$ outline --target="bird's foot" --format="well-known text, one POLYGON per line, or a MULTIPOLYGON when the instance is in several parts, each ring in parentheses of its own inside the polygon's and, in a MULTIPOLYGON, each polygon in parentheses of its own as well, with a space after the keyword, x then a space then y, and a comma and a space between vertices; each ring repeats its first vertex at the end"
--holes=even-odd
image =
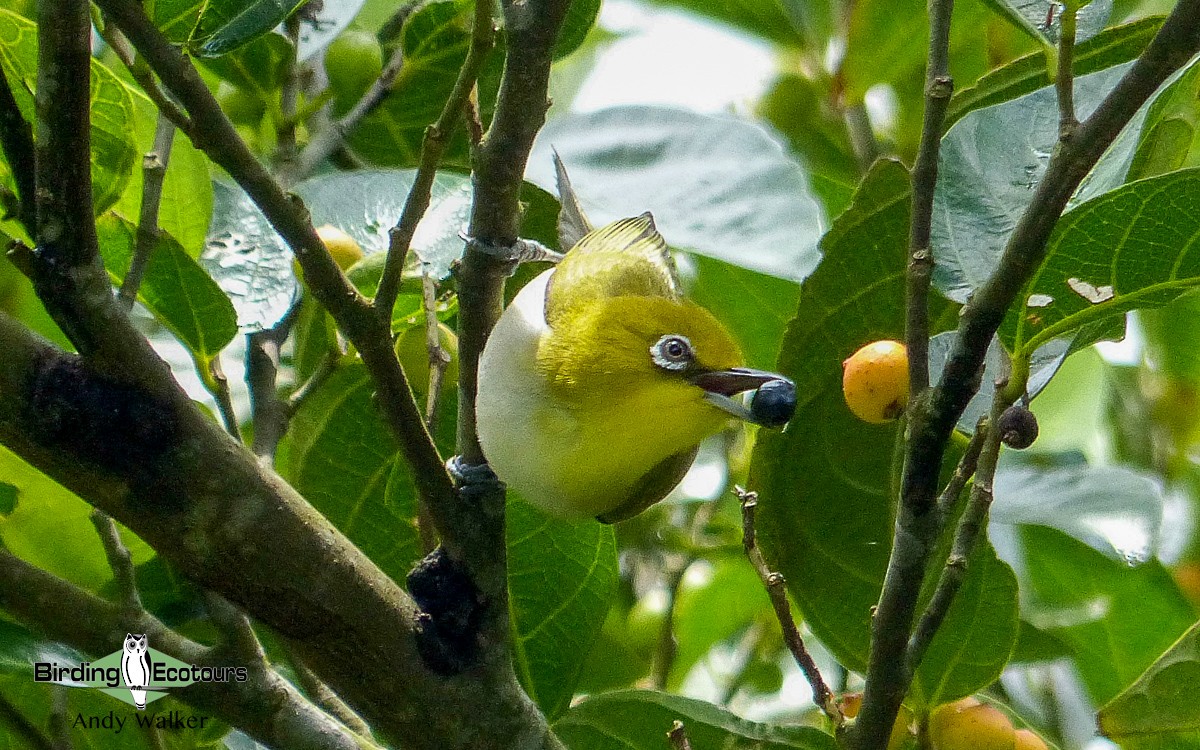
POLYGON ((472 237, 464 231, 459 234, 469 246, 489 256, 511 263, 515 266, 527 262, 546 262, 557 263, 563 258, 563 254, 555 251, 535 240, 518 238, 510 245, 496 244, 480 238, 472 237))
POLYGON ((503 492, 505 488, 504 484, 486 462, 475 464, 468 463, 459 456, 453 456, 446 462, 446 466, 455 485, 462 494, 481 494, 496 491, 503 492))

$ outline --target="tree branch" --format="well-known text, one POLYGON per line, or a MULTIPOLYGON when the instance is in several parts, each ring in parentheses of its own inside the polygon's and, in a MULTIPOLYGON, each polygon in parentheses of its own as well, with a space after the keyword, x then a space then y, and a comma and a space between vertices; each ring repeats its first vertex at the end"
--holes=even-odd
POLYGON ((755 569, 767 592, 783 634, 784 642, 812 689, 814 703, 839 729, 845 720, 834 695, 822 677, 816 664, 809 653, 792 615, 786 592, 786 582, 782 574, 770 570, 756 542, 755 516, 758 497, 756 492, 747 491, 736 486, 734 491, 741 503, 743 526, 743 545, 747 556, 755 569))
POLYGON ((906 344, 909 360, 910 393, 921 399, 929 385, 928 345, 929 339, 928 300, 933 260, 930 244, 932 218, 942 127, 954 87, 949 72, 949 43, 953 0, 935 0, 929 5, 930 27, 930 41, 925 84, 925 107, 919 148, 913 171, 912 201, 907 276, 907 297, 906 344))
POLYGON ((100 538, 119 593, 121 603, 128 613, 133 614, 141 612, 143 607, 136 583, 136 577, 131 553, 120 538, 115 522, 102 510, 94 509, 90 515, 90 519, 95 527, 100 538))
POLYGON ((163 187, 176 128, 161 110, 157 119, 155 139, 151 150, 143 157, 143 189, 133 257, 119 291, 119 297, 126 311, 131 310, 135 301, 152 253, 160 238, 158 219, 163 187))
POLYGON ((436 121, 425 129, 418 169, 400 217, 390 232, 388 252, 374 304, 379 315, 389 321, 401 283, 403 266, 418 225, 429 206, 433 182, 444 151, 456 124, 463 115, 464 108, 493 44, 494 31, 491 0, 477 0, 469 49, 452 91, 436 121))
POLYGON ((1076 114, 1074 100, 1074 86, 1073 65, 1077 20, 1076 0, 1069 0, 1062 5, 1060 24, 1060 34, 1055 84, 1059 113, 1059 138, 1068 141, 1074 134, 1079 125, 1076 114))
POLYGON ((987 347, 1017 295, 1045 258, 1046 243, 1071 195, 1136 111, 1170 75, 1200 50, 1200 26, 1193 21, 1200 13, 1200 0, 1180 0, 1150 45, 1070 141, 1060 144, 1030 202, 1010 237, 995 273, 978 289, 962 310, 957 337, 938 387, 931 390, 929 400, 909 412, 909 436, 897 526, 883 590, 872 626, 872 644, 863 707, 855 728, 855 747, 868 750, 884 745, 909 684, 902 666, 918 595, 939 526, 935 497, 942 459, 951 432, 973 394, 987 347))
MULTIPOLYGON (((132 611, 99 598, 0 549, 0 606, 25 624, 48 637, 95 656, 105 655, 121 642, 124 632, 145 633, 156 649, 190 664, 212 664, 209 650, 170 629, 142 610, 132 611)), ((374 746, 367 740, 351 733, 309 703, 286 681, 270 670, 260 670, 258 678, 242 682, 198 682, 171 694, 197 709, 218 717, 269 746, 321 750, 361 750, 374 746)))
MULTIPOLYGON (((138 2, 131 0, 102 0, 97 4, 128 37, 170 91, 182 104, 195 124, 193 143, 236 179, 295 253, 311 292, 333 316, 343 333, 354 343, 375 382, 380 405, 389 428, 396 435, 411 466, 419 494, 431 507, 453 509, 457 495, 429 434, 392 348, 388 321, 382 320, 343 275, 312 227, 307 210, 295 197, 287 194, 247 148, 188 59, 158 31, 138 2)), ((446 527, 442 538, 454 545, 453 523, 443 518, 438 525, 446 527)))

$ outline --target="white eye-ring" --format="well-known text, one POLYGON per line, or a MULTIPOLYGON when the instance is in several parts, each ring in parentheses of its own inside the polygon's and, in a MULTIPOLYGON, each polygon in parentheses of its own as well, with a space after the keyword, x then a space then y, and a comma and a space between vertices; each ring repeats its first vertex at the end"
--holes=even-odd
POLYGON ((659 367, 667 370, 678 371, 687 369, 694 362, 694 355, 690 341, 686 337, 679 335, 664 335, 650 349, 653 362, 659 367))

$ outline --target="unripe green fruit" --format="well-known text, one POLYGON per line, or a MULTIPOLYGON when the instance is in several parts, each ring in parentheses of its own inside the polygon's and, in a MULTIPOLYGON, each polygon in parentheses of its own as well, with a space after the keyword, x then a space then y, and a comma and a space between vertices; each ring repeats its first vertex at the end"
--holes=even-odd
MULTIPOLYGON (((430 360, 425 326, 422 322, 407 328, 398 336, 394 348, 401 365, 409 380, 410 385, 422 408, 428 392, 430 372, 430 360)), ((458 342, 456 334, 446 324, 438 323, 439 346, 450 358, 442 377, 441 394, 457 386, 458 370, 458 342)))
POLYGON ((233 85, 226 81, 221 81, 218 86, 216 97, 222 109, 230 120, 237 125, 257 126, 265 112, 265 105, 263 101, 253 94, 233 85))
POLYGON ((989 705, 968 705, 964 708, 958 708, 960 703, 939 707, 930 717, 929 732, 933 750, 1015 750, 1016 737, 1012 723, 1004 713, 989 705))
POLYGON ((331 42, 325 52, 324 63, 327 76, 337 99, 341 101, 355 101, 363 95, 383 70, 383 49, 374 34, 358 29, 348 29, 331 42))
POLYGON ((848 407, 860 419, 869 423, 879 424, 888 422, 900 417, 907 403, 909 386, 907 350, 904 345, 895 341, 885 340, 873 342, 862 347, 843 362, 843 393, 848 407))

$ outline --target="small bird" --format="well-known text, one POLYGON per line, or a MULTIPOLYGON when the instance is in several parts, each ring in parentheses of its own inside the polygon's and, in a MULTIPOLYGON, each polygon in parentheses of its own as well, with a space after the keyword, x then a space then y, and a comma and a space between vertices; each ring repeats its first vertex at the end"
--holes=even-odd
POLYGON ((795 390, 792 382, 777 374, 745 368, 742 354, 729 332, 709 311, 683 298, 672 257, 649 212, 594 229, 582 212, 563 165, 555 154, 560 201, 559 240, 565 254, 556 266, 530 281, 503 312, 480 357, 476 405, 477 431, 485 457, 498 476, 527 501, 555 515, 613 523, 633 517, 667 495, 692 465, 701 441, 725 428, 735 418, 776 427, 787 422, 795 408, 795 390), (757 393, 749 409, 733 397, 750 389, 757 393))

